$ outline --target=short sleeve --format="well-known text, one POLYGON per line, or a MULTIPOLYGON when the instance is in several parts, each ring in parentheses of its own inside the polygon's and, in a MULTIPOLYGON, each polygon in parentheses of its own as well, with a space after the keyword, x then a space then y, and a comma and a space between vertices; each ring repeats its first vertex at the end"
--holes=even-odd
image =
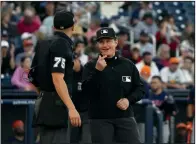
POLYGON ((183 74, 182 70, 180 68, 178 72, 179 72, 180 83, 186 83, 186 80, 184 75, 183 74))
POLYGON ((160 72, 160 75, 163 82, 168 83, 168 72, 167 68, 163 68, 160 72))
POLYGON ((50 49, 51 54, 50 58, 51 66, 51 72, 54 73, 52 72, 64 73, 65 71, 67 57, 68 49, 68 44, 63 39, 59 39, 57 40, 51 44, 50 49))

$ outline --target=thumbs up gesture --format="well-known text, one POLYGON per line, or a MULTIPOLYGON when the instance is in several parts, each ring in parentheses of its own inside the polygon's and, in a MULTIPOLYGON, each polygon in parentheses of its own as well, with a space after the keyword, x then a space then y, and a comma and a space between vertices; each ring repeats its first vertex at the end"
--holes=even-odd
POLYGON ((97 61, 96 66, 95 68, 100 71, 103 71, 104 69, 107 65, 106 60, 105 62, 105 58, 108 56, 102 56, 104 57, 100 56, 99 57, 97 61))

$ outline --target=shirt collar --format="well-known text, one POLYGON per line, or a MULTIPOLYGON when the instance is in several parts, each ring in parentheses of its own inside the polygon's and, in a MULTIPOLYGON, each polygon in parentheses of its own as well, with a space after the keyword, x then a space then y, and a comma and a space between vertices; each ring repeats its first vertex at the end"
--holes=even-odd
POLYGON ((70 37, 68 37, 65 33, 56 31, 54 34, 55 35, 57 35, 61 37, 66 39, 66 41, 67 39, 70 44, 71 45, 73 45, 74 44, 70 37))

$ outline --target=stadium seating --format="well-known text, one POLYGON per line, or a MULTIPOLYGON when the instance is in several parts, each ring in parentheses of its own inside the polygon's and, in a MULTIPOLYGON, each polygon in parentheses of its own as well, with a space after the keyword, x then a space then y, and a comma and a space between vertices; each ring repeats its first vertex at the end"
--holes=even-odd
POLYGON ((176 24, 179 29, 182 30, 185 28, 185 24, 188 22, 195 23, 195 4, 193 1, 192 3, 188 2, 153 2, 153 9, 157 12, 158 18, 158 20, 162 20, 162 15, 164 15, 165 11, 164 13, 165 9, 168 13, 169 14, 173 15, 176 21, 176 24))

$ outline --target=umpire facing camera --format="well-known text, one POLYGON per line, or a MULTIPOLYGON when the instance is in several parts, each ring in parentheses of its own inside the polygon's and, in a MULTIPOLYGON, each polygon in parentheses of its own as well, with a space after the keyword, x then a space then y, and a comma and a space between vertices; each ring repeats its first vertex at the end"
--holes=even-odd
POLYGON ((115 33, 112 28, 105 27, 97 31, 97 42, 100 54, 98 58, 92 60, 85 65, 83 73, 83 80, 82 89, 85 94, 89 97, 90 105, 89 110, 89 114, 91 121, 91 133, 92 143, 96 143, 107 144, 115 142, 120 143, 124 143, 133 144, 140 143, 139 132, 137 128, 137 124, 134 117, 133 112, 132 105, 134 104, 142 98, 145 92, 143 82, 140 78, 139 73, 135 65, 129 60, 125 58, 119 56, 116 52, 116 48, 118 41, 115 33))

